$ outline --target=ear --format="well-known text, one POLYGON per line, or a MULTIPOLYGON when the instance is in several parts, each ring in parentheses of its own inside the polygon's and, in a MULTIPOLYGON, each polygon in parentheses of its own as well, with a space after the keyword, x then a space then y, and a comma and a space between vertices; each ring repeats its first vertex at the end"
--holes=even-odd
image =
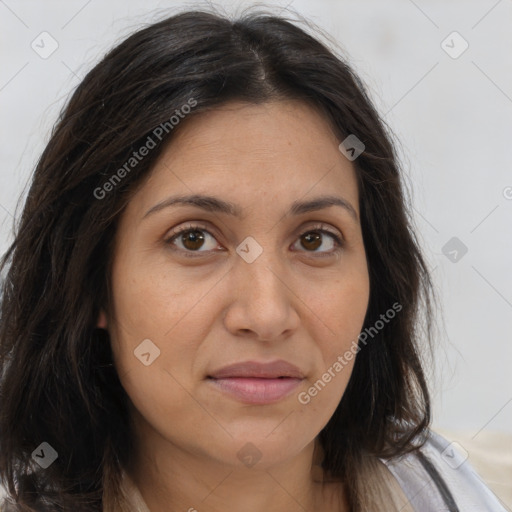
POLYGON ((106 315, 103 309, 101 309, 98 318, 96 327, 97 326, 98 328, 107 329, 107 320, 106 315))

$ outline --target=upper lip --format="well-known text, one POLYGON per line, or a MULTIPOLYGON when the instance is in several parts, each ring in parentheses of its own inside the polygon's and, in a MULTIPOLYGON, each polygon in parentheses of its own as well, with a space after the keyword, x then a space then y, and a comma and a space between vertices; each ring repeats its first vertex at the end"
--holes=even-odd
POLYGON ((209 374, 208 376, 215 379, 240 377, 251 378, 273 378, 286 377, 303 379, 304 376, 300 369, 294 365, 283 360, 275 360, 277 361, 267 362, 247 361, 232 364, 219 369, 209 374))

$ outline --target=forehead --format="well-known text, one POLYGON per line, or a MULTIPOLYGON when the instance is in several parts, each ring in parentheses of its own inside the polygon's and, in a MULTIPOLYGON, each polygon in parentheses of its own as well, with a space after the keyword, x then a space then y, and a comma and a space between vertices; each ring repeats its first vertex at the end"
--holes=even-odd
POLYGON ((309 105, 298 101, 280 101, 256 105, 238 102, 232 102, 207 112, 202 112, 184 120, 173 138, 155 164, 149 178, 137 195, 141 208, 145 208, 173 193, 215 194, 235 203, 252 203, 260 199, 265 202, 292 202, 299 197, 337 192, 350 199, 357 212, 357 182, 354 168, 351 162, 342 155, 338 148, 340 142, 332 130, 328 120, 309 105))

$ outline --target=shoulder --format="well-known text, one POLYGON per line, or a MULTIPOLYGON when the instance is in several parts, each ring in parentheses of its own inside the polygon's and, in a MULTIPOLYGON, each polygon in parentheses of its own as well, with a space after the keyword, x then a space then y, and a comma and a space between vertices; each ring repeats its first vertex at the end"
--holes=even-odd
POLYGON ((501 501, 507 510, 512 510, 512 432, 508 433, 486 429, 479 432, 475 435, 475 431, 449 431, 436 429, 436 432, 445 438, 454 441, 454 445, 468 457, 468 461, 488 486, 501 501))
POLYGON ((425 444, 417 451, 395 459, 383 461, 399 483, 404 493, 415 510, 426 512, 442 510, 472 512, 507 512, 507 510, 480 477, 468 460, 467 452, 458 448, 457 444, 430 430, 425 444))

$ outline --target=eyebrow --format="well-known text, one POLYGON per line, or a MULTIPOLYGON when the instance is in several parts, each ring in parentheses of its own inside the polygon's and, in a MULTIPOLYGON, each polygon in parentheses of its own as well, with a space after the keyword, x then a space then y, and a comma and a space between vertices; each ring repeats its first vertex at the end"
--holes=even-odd
MULTIPOLYGON (((222 213, 239 218, 244 218, 241 207, 235 204, 216 197, 207 195, 194 194, 192 195, 186 195, 172 196, 158 203, 152 207, 144 214, 143 219, 166 208, 177 205, 192 206, 202 209, 209 212, 222 213)), ((320 210, 333 206, 337 206, 343 208, 358 223, 358 216, 356 211, 352 205, 346 200, 338 196, 324 195, 308 201, 294 201, 285 216, 297 215, 320 210)))

